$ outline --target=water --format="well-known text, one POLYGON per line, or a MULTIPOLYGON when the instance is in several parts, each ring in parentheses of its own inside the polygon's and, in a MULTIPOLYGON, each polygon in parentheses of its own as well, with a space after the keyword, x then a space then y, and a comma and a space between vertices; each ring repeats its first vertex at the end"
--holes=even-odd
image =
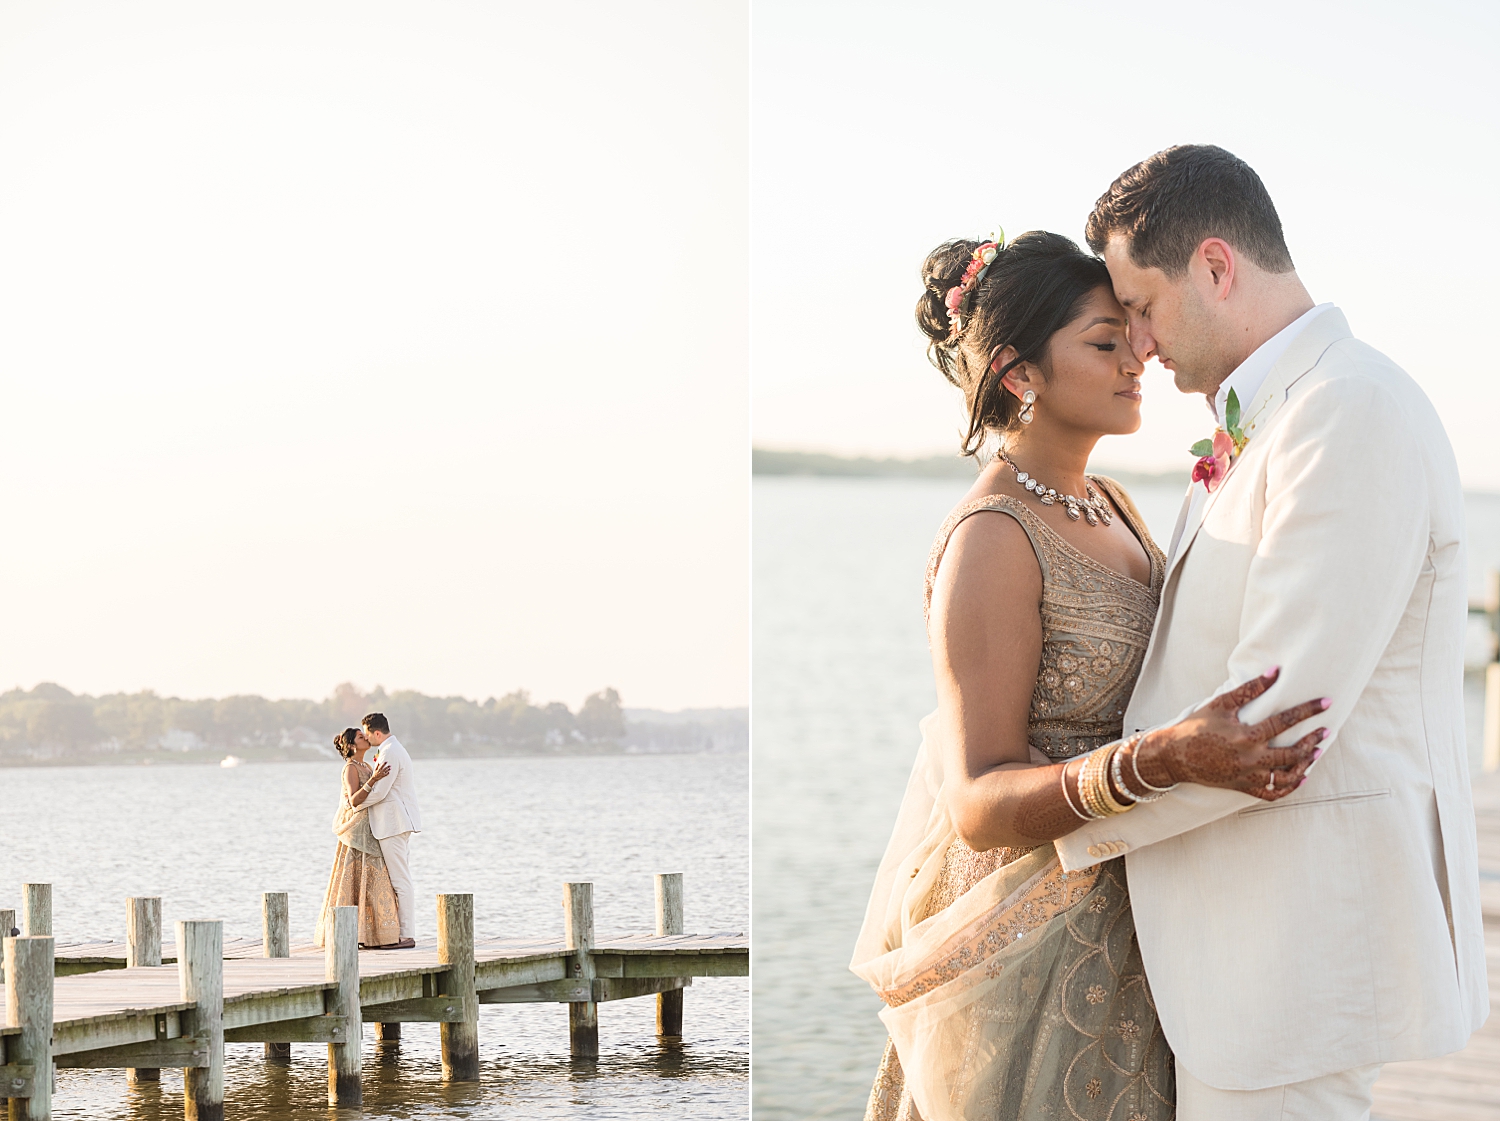
MULTIPOLYGON (((748 759, 743 754, 542 759, 417 760, 425 830, 412 843, 417 893, 430 902, 420 911, 418 937, 435 936, 434 893, 473 892, 479 937, 562 936, 562 882, 592 880, 599 935, 654 928, 653 873, 684 872, 686 924, 690 932, 748 929, 748 759)), ((338 796, 337 766, 287 763, 224 769, 200 766, 0 769, 0 805, 7 816, 0 845, 0 905, 17 907, 20 882, 54 883, 54 927, 61 937, 123 937, 125 896, 161 895, 166 926, 181 918, 223 918, 226 934, 260 934, 260 891, 289 892, 294 942, 311 938, 335 845, 329 828, 338 796)), ((600 1007, 599 1061, 569 1060, 566 1005, 485 1005, 480 1010, 481 1083, 448 1088, 441 1081, 437 1024, 405 1024, 399 1048, 377 1043, 366 1029, 363 1111, 338 1111, 327 1105, 326 1046, 294 1044, 292 1068, 267 1067, 258 1044, 227 1045, 227 1115, 281 1121, 356 1115, 366 1119, 493 1118, 746 1118, 749 1114, 749 996, 746 978, 703 978, 686 990, 683 1043, 658 1043, 651 998, 610 1002, 600 1007)), ((182 1116, 181 1071, 163 1070, 161 1087, 127 1088, 123 1071, 60 1071, 54 1116, 102 1121, 151 1121, 182 1116)))
MULTIPOLYGON (((758 1121, 859 1118, 885 1041, 877 998, 847 970, 871 883, 888 837, 917 746, 917 722, 936 705, 922 616, 922 575, 931 538, 966 486, 951 480, 760 477, 754 483, 753 557, 755 878, 753 963, 754 979, 755 1116, 758 1121)), ((1500 496, 1471 496, 1468 503, 1472 594, 1480 593, 1484 569, 1500 566, 1500 496)), ((1180 488, 1156 486, 1132 491, 1154 536, 1169 541, 1182 496, 1180 488)), ((1467 683, 1471 742, 1477 753, 1482 697, 1473 674, 1467 683)))

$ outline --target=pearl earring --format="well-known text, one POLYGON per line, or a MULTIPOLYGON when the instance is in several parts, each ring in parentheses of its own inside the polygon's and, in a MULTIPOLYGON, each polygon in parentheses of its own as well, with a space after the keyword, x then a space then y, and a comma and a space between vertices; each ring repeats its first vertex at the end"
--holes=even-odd
POLYGON ((1019 413, 1018 418, 1022 424, 1031 424, 1034 418, 1034 404, 1036 400, 1036 395, 1034 391, 1027 389, 1021 399, 1023 407, 1019 413))

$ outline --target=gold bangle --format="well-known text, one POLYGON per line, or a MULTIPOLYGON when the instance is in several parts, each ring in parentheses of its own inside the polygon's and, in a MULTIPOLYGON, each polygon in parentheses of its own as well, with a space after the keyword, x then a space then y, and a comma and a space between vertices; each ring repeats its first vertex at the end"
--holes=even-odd
POLYGON ((1076 806, 1067 788, 1067 768, 1071 760, 1064 762, 1060 777, 1060 783, 1064 797, 1069 809, 1082 821, 1092 820, 1091 816, 1076 806))
POLYGON ((1096 819, 1107 816, 1107 811, 1098 800, 1092 777, 1092 773, 1095 760, 1091 753, 1082 758, 1077 784, 1079 796, 1091 818, 1096 819))
POLYGON ((1100 752, 1102 756, 1098 769, 1098 781, 1102 797, 1111 809, 1112 813, 1117 814, 1126 812, 1134 807, 1134 803, 1121 801, 1116 798, 1109 781, 1113 763, 1115 758, 1124 745, 1121 741, 1108 746, 1100 752))
POLYGON ((1084 770, 1080 775, 1080 794, 1085 797, 1086 805, 1100 817, 1114 816, 1128 811, 1133 805, 1123 804, 1115 799, 1108 785, 1108 777, 1111 760, 1121 745, 1117 743, 1096 750, 1085 757, 1084 770))

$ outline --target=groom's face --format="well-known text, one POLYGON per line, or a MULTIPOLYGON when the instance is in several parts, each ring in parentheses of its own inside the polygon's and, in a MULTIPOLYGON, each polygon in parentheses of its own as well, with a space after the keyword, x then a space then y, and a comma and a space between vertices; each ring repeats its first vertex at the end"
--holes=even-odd
POLYGON ((1175 384, 1181 392, 1212 393, 1222 379, 1214 356, 1212 324, 1190 274, 1175 279, 1156 267, 1142 268, 1131 259, 1127 239, 1116 234, 1105 247, 1104 257, 1116 296, 1128 316, 1130 343, 1142 362, 1154 357, 1173 374, 1175 384))

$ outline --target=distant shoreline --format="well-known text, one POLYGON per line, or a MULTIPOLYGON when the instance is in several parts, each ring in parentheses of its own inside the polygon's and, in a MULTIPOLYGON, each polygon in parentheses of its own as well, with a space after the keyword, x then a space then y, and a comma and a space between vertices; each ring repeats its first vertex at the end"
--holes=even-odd
MULTIPOLYGON (((339 761, 309 749, 264 749, 242 748, 238 751, 220 753, 201 751, 190 754, 170 754, 159 752, 79 755, 46 759, 0 757, 0 772, 23 769, 71 769, 103 766, 140 767, 185 767, 223 768, 223 758, 234 757, 240 761, 231 768, 279 763, 328 765, 339 761)), ((697 756, 734 757, 748 754, 748 747, 729 748, 695 747, 640 749, 632 750, 629 745, 614 748, 606 744, 591 744, 573 749, 550 751, 488 751, 464 752, 421 750, 411 752, 415 761, 498 759, 516 759, 639 758, 697 756)))
MULTIPOLYGON (((752 473, 756 476, 789 476, 867 478, 927 478, 972 480, 977 472, 977 464, 971 459, 955 455, 939 455, 917 458, 877 457, 847 457, 824 453, 752 448, 752 473)), ((1187 470, 1151 473, 1106 466, 1090 467, 1095 473, 1108 475, 1126 486, 1161 485, 1185 488, 1190 478, 1187 470)))

